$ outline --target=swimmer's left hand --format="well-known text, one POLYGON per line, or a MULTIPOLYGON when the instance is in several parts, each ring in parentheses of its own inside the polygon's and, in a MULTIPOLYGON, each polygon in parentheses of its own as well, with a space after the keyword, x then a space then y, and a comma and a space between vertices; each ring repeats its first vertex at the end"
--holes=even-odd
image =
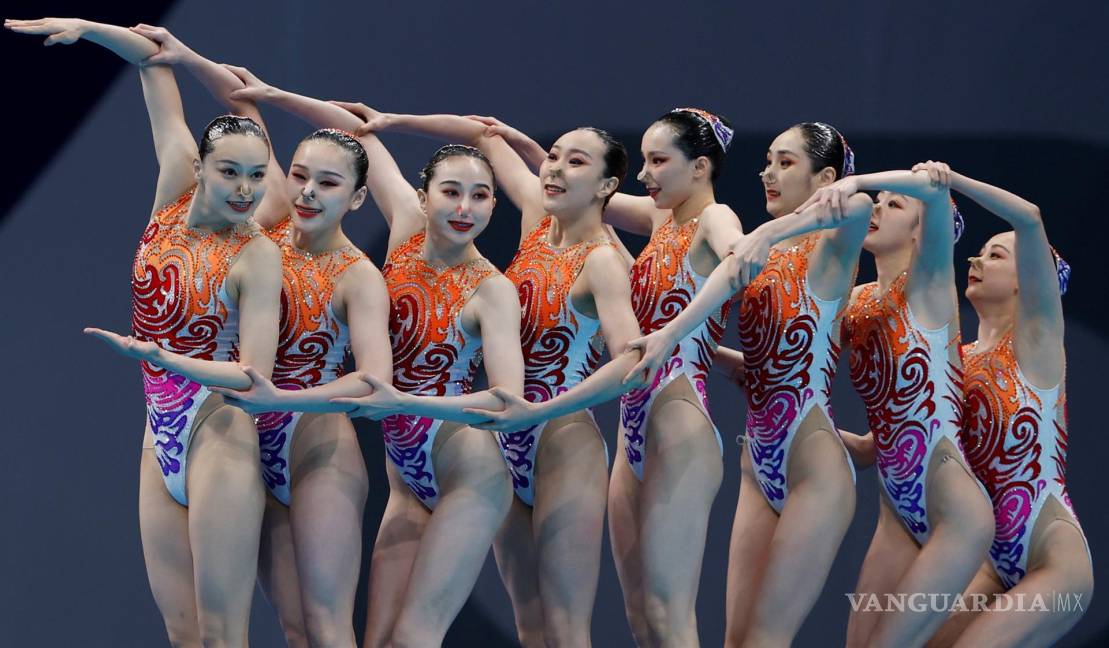
POLYGON ((488 392, 503 402, 503 410, 489 410, 478 408, 464 408, 463 412, 489 418, 486 422, 471 424, 471 427, 489 431, 510 432, 525 429, 539 423, 542 419, 538 414, 538 406, 520 396, 506 391, 498 387, 491 387, 488 392))
POLYGON ((395 414, 404 413, 405 400, 408 396, 394 387, 391 383, 384 381, 367 372, 360 372, 356 375, 363 382, 372 387, 373 391, 370 395, 359 397, 344 397, 332 398, 329 402, 351 407, 347 413, 350 418, 363 417, 373 420, 379 420, 395 414))
POLYGON ((238 390, 217 386, 208 387, 211 391, 222 395, 226 404, 234 406, 252 415, 280 410, 281 390, 276 387, 272 381, 253 368, 245 365, 241 369, 251 381, 251 386, 243 390, 238 390))
POLYGON ((113 332, 93 327, 84 328, 84 333, 91 335, 103 341, 118 353, 124 356, 155 363, 160 349, 154 342, 138 340, 132 336, 122 336, 113 332))

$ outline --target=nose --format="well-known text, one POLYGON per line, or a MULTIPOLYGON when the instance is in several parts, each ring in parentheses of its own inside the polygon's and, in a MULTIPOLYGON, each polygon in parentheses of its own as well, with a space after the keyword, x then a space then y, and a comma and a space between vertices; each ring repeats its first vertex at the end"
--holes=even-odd
POLYGON ((463 199, 456 209, 456 215, 460 217, 463 216, 469 216, 472 211, 472 206, 469 197, 463 199))
POLYGON ((250 197, 253 195, 254 191, 253 185, 244 177, 242 184, 239 188, 239 192, 241 196, 246 197, 250 197))
POLYGON ((310 183, 306 183, 302 188, 301 193, 304 198, 309 200, 314 199, 315 195, 315 188, 310 183))
POLYGON ((758 173, 764 184, 772 184, 776 179, 776 178, 771 170, 767 169, 758 173))
POLYGON ((981 266, 981 256, 972 256, 967 259, 971 267, 978 270, 981 266))
POLYGON ((644 182, 646 177, 646 165, 645 163, 636 177, 637 181, 644 182))

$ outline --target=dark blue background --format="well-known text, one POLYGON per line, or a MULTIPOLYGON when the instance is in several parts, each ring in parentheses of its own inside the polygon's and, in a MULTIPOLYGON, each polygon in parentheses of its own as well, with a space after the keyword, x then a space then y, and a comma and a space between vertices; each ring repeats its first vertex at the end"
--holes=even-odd
MULTIPOLYGON (((212 59, 245 65, 273 84, 318 97, 360 100, 389 111, 490 113, 515 124, 545 144, 581 123, 608 128, 635 152, 641 132, 657 114, 678 105, 696 105, 728 115, 738 132, 717 192, 750 228, 766 220, 756 174, 772 137, 796 121, 820 119, 835 124, 849 137, 862 173, 937 158, 972 176, 1015 190, 1041 206, 1051 239, 1075 268, 1066 306, 1071 431, 1068 484, 1091 545, 1099 587, 1109 576, 1100 557, 1109 549, 1109 530, 1099 498, 1100 461, 1109 460, 1100 403, 1109 356, 1104 283, 1108 277, 1103 190, 1109 177, 1105 31, 1109 10, 1100 0, 1046 3, 1023 0, 974 8, 951 0, 908 4, 865 0, 853 3, 571 2, 238 2, 184 0, 90 10, 78 1, 6 4, 6 16, 77 15, 116 23, 159 22, 212 59)), ((4 445, 0 458, 0 644, 16 646, 146 646, 164 643, 164 631, 146 581, 138 535, 136 494, 143 410, 138 368, 81 335, 83 325, 129 328, 129 263, 151 205, 156 168, 137 74, 91 43, 43 50, 38 40, 6 33, 0 39, 5 84, 4 187, 0 200, 0 275, 6 282, 0 320, 4 445)), ((736 433, 745 411, 736 390, 718 380, 709 386, 714 415, 726 439, 726 477, 713 511, 698 610, 704 645, 722 643, 727 542, 738 486, 736 433)), ((857 514, 821 598, 797 639, 799 647, 842 643, 852 589, 876 519, 875 472, 860 474, 857 514)), ((490 560, 447 645, 512 645, 510 605, 490 560)), ((631 645, 616 577, 606 546, 594 620, 595 645, 631 645)), ((365 526, 368 552, 386 496, 381 441, 375 424, 358 423, 372 481, 365 526)), ((519 221, 504 199, 479 246, 502 268, 514 251, 519 221)), ((384 257, 384 226, 371 205, 347 218, 347 230, 379 263, 384 257)), ((956 251, 957 266, 1004 224, 973 206, 962 204, 969 226, 956 251)), ((1061 646, 1103 645, 1109 618, 1099 600, 1061 646)), ((184 102, 195 133, 220 110, 200 87, 181 73, 184 102)), ((437 143, 391 136, 387 142, 412 180, 437 143)), ((267 119, 283 163, 308 127, 275 111, 267 119)), ((862 408, 840 371, 834 400, 841 427, 862 430, 862 408)), ((258 599, 251 634, 255 646, 279 645, 280 635, 271 609, 258 599)), ((615 405, 597 410, 611 449, 615 450, 615 405)), ((963 330, 973 339, 974 313, 964 308, 963 330)), ((859 279, 873 278, 873 265, 867 256, 859 279)), ((634 253, 645 241, 626 237, 634 253)), ((734 315, 727 339, 735 343, 734 315)))

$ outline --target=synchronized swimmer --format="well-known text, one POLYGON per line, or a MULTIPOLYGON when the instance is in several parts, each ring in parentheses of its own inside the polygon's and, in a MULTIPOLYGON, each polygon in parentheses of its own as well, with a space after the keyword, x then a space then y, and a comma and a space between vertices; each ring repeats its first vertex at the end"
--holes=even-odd
MULTIPOLYGON (((619 192, 630 162, 623 144, 594 126, 570 129, 546 151, 524 133, 492 117, 379 113, 363 104, 323 101, 270 86, 245 69, 207 61, 160 26, 119 27, 75 19, 5 20, 12 32, 46 36, 46 45, 93 41, 138 67, 160 167, 153 205, 133 262, 131 335, 91 328, 85 331, 141 365, 147 412, 140 465, 139 524, 150 585, 173 646, 245 646, 253 584, 260 581, 290 646, 355 646, 354 610, 368 479, 351 417, 381 420, 389 494, 369 568, 365 646, 439 646, 470 593, 491 547, 512 606, 522 646, 589 646, 606 514, 629 627, 637 646, 700 646, 696 605, 710 512, 728 462, 741 474, 727 567, 726 646, 789 646, 817 600, 855 512, 856 471, 876 465, 880 513, 855 589, 869 595, 1092 595, 1090 550, 1066 488, 1067 426, 1062 301, 1072 269, 1051 245, 1036 205, 931 160, 907 169, 857 175, 855 153, 837 128, 822 122, 797 123, 773 138, 760 176, 771 221, 749 231, 714 192, 736 131, 727 117, 699 108, 675 108, 649 124, 641 139, 643 197, 619 192), (969 260, 967 298, 979 317, 977 340, 961 343, 954 251, 964 222, 952 192, 1010 224, 969 260), (474 241, 492 222, 499 187, 521 213, 519 250, 503 273, 479 252, 474 241), (739 457, 725 452, 725 425, 711 417, 706 385, 713 367, 737 385, 748 401, 739 457), (173 68, 187 69, 232 113, 210 121, 197 144, 186 125, 173 68), (343 219, 371 197, 389 225, 382 270, 343 233, 343 219), (446 141, 421 171, 419 188, 409 184, 377 133, 401 131, 446 141), (830 388, 841 352, 868 417, 865 435, 836 428, 830 388), (312 124, 283 171, 273 152, 259 106, 269 104, 312 124), (620 399, 618 444, 611 456, 591 407, 620 399), (874 255, 878 280, 854 286, 862 250, 874 255), (720 346, 732 306, 738 310, 739 349, 720 346), (627 252, 616 229, 651 237, 637 258, 627 252), (479 368, 490 387, 473 390, 479 368)), ((847 646, 1050 645, 1076 625, 1083 611, 902 609, 881 613, 856 605, 848 618, 847 646)))

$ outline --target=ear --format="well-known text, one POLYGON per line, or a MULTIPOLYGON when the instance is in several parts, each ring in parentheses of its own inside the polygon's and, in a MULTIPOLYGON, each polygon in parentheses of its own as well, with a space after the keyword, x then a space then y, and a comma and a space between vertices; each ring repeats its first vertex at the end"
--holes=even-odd
POLYGON ((827 186, 835 182, 837 178, 837 171, 830 166, 822 169, 817 175, 817 186, 822 187, 827 186))
POLYGON ((599 200, 604 201, 609 196, 615 193, 619 185, 619 179, 615 177, 604 178, 601 184, 600 190, 597 192, 596 196, 599 200))
POLYGON ((201 160, 198 158, 194 158, 192 163, 194 175, 194 179, 199 183, 201 175, 201 160))
POLYGON ((693 174, 695 179, 707 177, 711 174, 712 164, 707 156, 700 156, 694 160, 694 170, 693 174))
POLYGON ((364 185, 355 191, 351 199, 349 208, 351 211, 358 210, 364 202, 368 194, 368 187, 364 185))
POLYGON ((419 202, 420 207, 426 218, 427 214, 427 204, 428 196, 424 189, 420 188, 416 191, 419 202))

